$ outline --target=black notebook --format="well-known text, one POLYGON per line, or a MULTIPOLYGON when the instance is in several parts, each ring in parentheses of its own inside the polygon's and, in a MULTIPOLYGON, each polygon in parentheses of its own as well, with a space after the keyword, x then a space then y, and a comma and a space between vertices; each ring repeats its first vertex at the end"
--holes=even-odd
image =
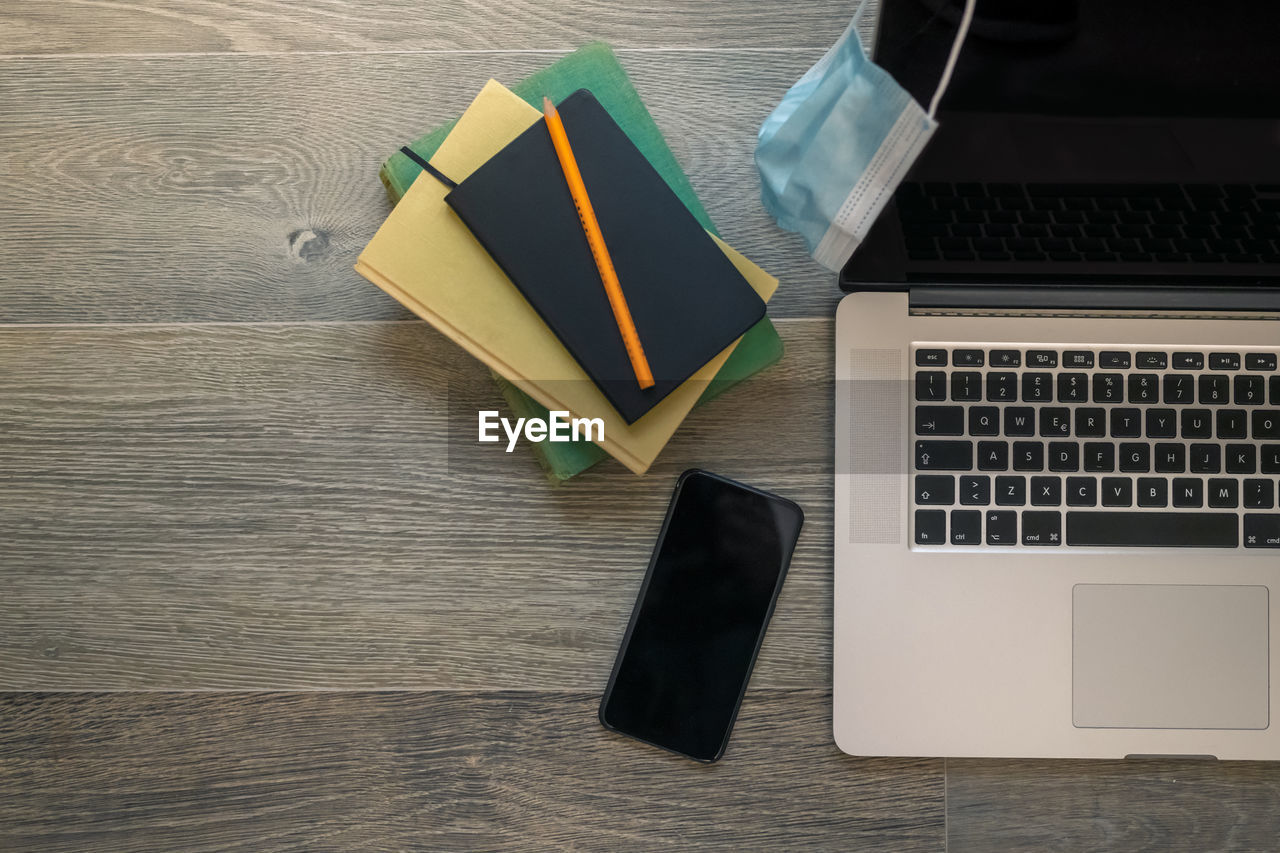
POLYGON ((764 316, 764 302, 592 94, 580 89, 557 106, 655 381, 653 388, 640 389, 544 121, 538 121, 458 185, 445 198, 627 423, 633 423, 764 316))

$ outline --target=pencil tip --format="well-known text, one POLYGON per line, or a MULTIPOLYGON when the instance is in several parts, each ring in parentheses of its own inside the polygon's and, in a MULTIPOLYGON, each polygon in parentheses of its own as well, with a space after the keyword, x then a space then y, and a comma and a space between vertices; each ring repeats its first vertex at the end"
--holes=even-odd
POLYGON ((549 97, 544 96, 543 101, 543 113, 549 115, 557 111, 556 110, 555 106, 549 97))

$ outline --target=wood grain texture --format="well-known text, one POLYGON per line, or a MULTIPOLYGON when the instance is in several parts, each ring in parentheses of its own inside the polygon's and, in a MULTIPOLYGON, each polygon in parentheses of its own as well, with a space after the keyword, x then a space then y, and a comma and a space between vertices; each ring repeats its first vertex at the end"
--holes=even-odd
POLYGON ((757 687, 826 687, 830 679, 831 322, 781 321, 788 352, 782 363, 692 414, 647 476, 637 478, 612 461, 557 489, 548 485, 527 448, 475 444, 476 412, 502 403, 481 366, 422 323, 69 327, 7 327, 0 334, 0 555, 6 587, 0 606, 0 690, 367 688, 486 688, 599 689, 608 673, 676 476, 697 465, 793 497, 809 518, 757 670, 757 687))
POLYGON ((538 849, 543 850, 790 850, 941 851, 943 844, 942 761, 856 758, 841 755, 831 742, 827 691, 766 691, 748 696, 724 760, 703 766, 604 731, 595 718, 598 694, 488 693, 241 695, 20 695, 0 699, 0 848, 10 851, 285 851, 538 849))
POLYGON ((983 761, 947 760, 948 846, 949 853, 986 853, 990 851, 1024 851, 1042 853, 1113 850, 1134 853, 1174 851, 1249 851, 1253 853, 1276 850, 1280 833, 1280 814, 1275 805, 1280 796, 1280 763, 1141 760, 1119 761, 983 761))
POLYGON ((760 0, 748 4, 736 0, 618 0, 506 0, 502 2, 442 0, 317 0, 303 5, 280 0, 180 0, 106 4, 92 0, 64 0, 54 4, 39 0, 7 0, 0 12, 0 55, 63 54, 143 54, 185 52, 399 51, 568 49, 595 38, 628 48, 825 47, 840 34, 853 10, 848 0, 760 0))
MULTIPOLYGON (((6 60, 0 80, 0 148, 5 166, 0 173, 0 322, 92 322, 392 319, 410 314, 351 270, 356 257, 390 209, 376 174, 380 161, 402 143, 462 112, 489 77, 511 83, 552 62, 557 53, 387 54, 6 60)), ((770 313, 774 316, 831 316, 839 294, 833 276, 809 258, 799 238, 779 230, 763 209, 752 155, 758 127, 785 90, 818 55, 817 51, 623 52, 620 58, 727 241, 783 281, 770 313)))

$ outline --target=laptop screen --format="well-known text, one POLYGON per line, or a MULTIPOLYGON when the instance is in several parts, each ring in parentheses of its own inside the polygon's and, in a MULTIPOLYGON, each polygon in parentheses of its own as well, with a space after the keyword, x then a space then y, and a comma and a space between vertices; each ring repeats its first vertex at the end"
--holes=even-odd
MULTIPOLYGON (((1087 116, 1280 117, 1280 0, 1036 0, 978 0, 974 21, 940 110, 1087 116)), ((964 0, 882 0, 875 57, 921 104, 929 103, 950 48, 964 0)))

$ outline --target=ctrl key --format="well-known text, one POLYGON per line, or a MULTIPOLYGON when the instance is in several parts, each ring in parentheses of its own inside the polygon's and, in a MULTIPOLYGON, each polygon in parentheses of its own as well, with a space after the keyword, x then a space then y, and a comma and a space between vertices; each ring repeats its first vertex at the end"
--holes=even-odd
POLYGON ((1280 514, 1269 515, 1265 514, 1244 514, 1244 544, 1246 548, 1273 548, 1280 549, 1280 514))
POLYGON ((946 510, 915 510, 915 544, 920 545, 946 545, 946 510))
POLYGON ((1022 544, 1028 546, 1058 546, 1062 544, 1061 527, 1061 513, 1057 511, 1027 511, 1022 513, 1022 544))

